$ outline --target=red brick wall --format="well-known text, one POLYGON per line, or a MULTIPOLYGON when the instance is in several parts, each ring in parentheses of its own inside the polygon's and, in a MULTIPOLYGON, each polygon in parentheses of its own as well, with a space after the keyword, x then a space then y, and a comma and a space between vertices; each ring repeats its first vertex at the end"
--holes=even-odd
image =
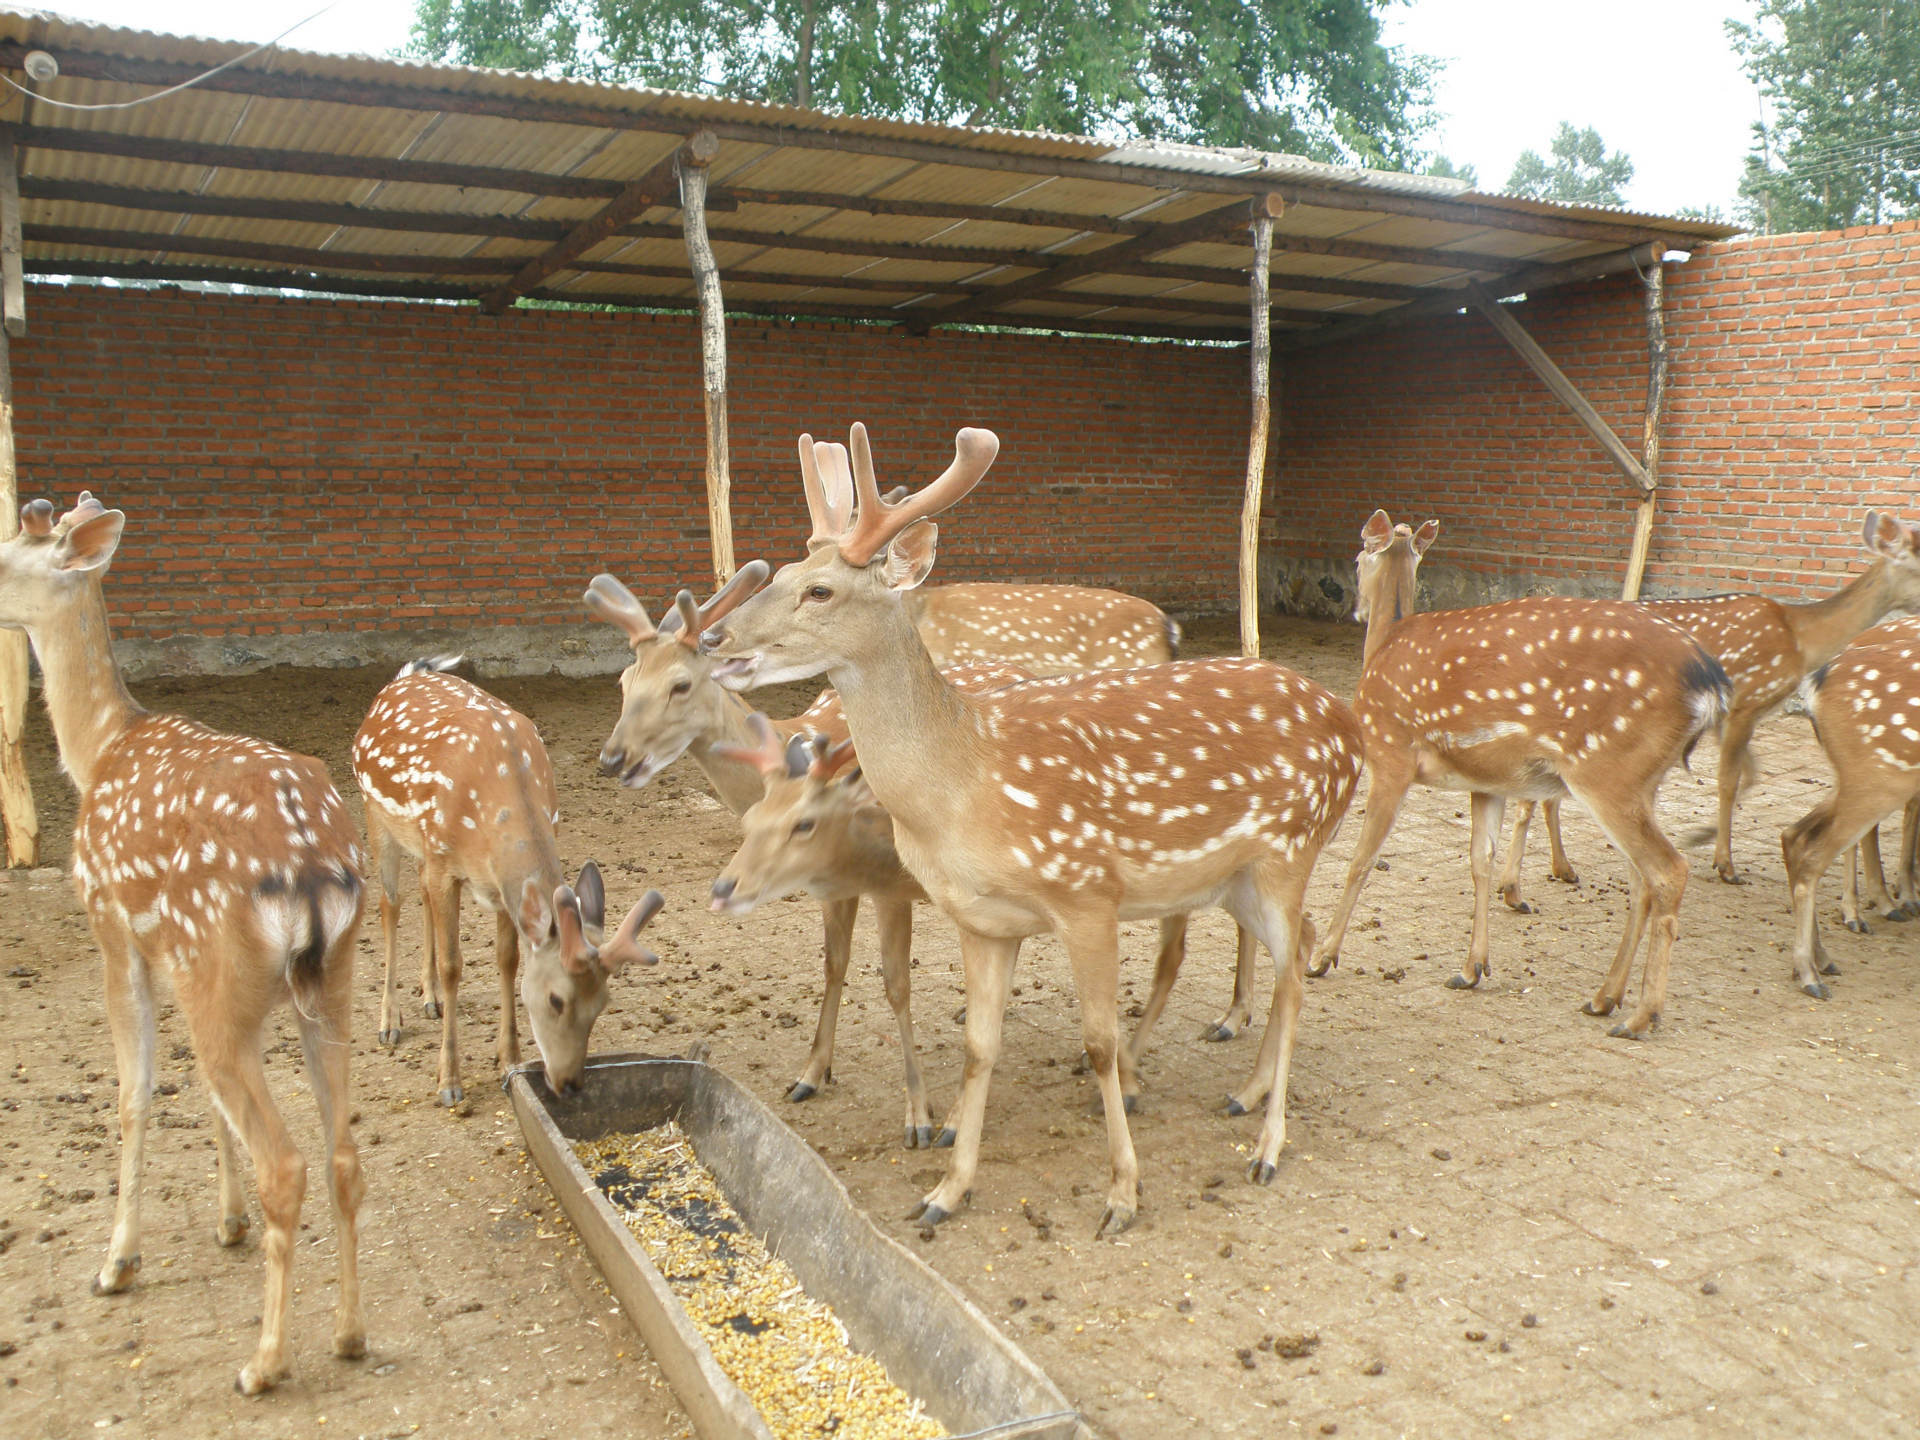
MULTIPOLYGON (((578 622, 583 583, 601 568, 620 574, 653 608, 708 572, 698 340, 688 319, 540 310, 491 319, 470 308, 37 286, 30 295, 31 334, 12 345, 21 492, 70 502, 82 487, 129 511, 129 533, 108 585, 119 634, 131 638, 578 622)), ((911 339, 830 326, 741 323, 730 334, 735 532, 739 558, 793 559, 806 532, 793 446, 802 429, 839 435, 853 418, 870 424, 883 482, 928 479, 951 459, 951 434, 962 424, 988 424, 1003 437, 1003 456, 982 488, 944 524, 939 579, 1063 579, 1119 585, 1186 611, 1230 606, 1246 405, 1244 361, 1235 351, 970 334, 911 339)))
MULTIPOLYGON (((1708 249, 1668 271, 1670 374, 1660 505, 1645 588, 1651 594, 1754 588, 1786 598, 1819 594, 1864 565, 1860 521, 1870 505, 1920 518, 1920 225, 1912 224, 1736 241, 1708 249)), ((1269 508, 1278 524, 1273 559, 1337 564, 1348 577, 1361 523, 1377 504, 1400 519, 1440 518, 1443 531, 1428 563, 1461 567, 1486 588, 1617 594, 1631 538, 1634 503, 1600 449, 1480 317, 1468 314, 1286 358, 1282 379, 1281 479, 1269 508)), ((1647 379, 1641 287, 1633 275, 1544 293, 1514 307, 1520 320, 1638 454, 1647 379)))

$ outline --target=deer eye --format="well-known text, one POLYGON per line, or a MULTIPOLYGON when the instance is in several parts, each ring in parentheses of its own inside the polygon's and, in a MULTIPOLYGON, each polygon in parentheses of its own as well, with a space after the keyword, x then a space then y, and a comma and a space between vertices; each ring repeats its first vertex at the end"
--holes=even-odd
POLYGON ((557 993, 552 993, 549 997, 549 1003, 556 1016, 564 1014, 565 1008, 565 1002, 562 996, 557 993))
POLYGON ((692 687, 690 680, 680 680, 673 685, 670 692, 671 696, 677 698, 689 694, 692 687))
POLYGON ((811 833, 815 827, 815 820, 808 818, 796 822, 793 828, 793 835, 803 835, 811 833))
POLYGON ((817 601, 824 601, 832 598, 832 591, 829 586, 816 583, 808 587, 805 592, 805 599, 817 601))

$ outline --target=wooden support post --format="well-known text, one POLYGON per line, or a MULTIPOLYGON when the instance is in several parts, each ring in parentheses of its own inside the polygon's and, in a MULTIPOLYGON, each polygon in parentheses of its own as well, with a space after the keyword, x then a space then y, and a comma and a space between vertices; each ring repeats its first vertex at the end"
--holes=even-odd
POLYGON ((1251 658, 1260 656, 1258 576, 1259 525, 1270 431, 1270 389, 1271 349, 1269 285, 1273 223, 1284 207, 1278 196, 1257 197, 1251 204, 1254 259, 1249 276, 1251 383, 1251 421, 1240 532, 1239 569, 1239 599, 1242 654, 1251 658))
MULTIPOLYGON (((39 833, 36 807, 26 768, 22 741, 29 698, 28 640, 24 631, 0 628, 0 815, 4 816, 7 862, 10 867, 36 866, 39 858, 39 833)), ((12 388, 7 327, 0 327, 0 542, 18 534, 19 519, 12 417, 12 388)))
POLYGON ((1668 358, 1664 321, 1664 275, 1662 263, 1657 257, 1647 271, 1645 300, 1649 363, 1648 386, 1644 420, 1642 462, 1649 484, 1637 507, 1633 537, 1621 598, 1638 600, 1648 556, 1656 507, 1668 358))
POLYGON ((679 174, 684 238, 698 295, 706 427, 706 478, 712 562, 716 584, 724 584, 735 572, 731 523, 725 316, 719 275, 706 224, 707 171, 719 147, 711 132, 701 132, 679 151, 679 174))
POLYGON ((1484 288, 1475 282, 1461 292, 1472 306, 1501 334, 1535 373, 1587 429, 1642 496, 1653 489, 1652 482, 1642 464, 1569 379, 1510 313, 1484 288))
POLYGON ((26 333, 22 223, 15 137, 11 126, 0 126, 0 318, 8 335, 17 339, 26 333))

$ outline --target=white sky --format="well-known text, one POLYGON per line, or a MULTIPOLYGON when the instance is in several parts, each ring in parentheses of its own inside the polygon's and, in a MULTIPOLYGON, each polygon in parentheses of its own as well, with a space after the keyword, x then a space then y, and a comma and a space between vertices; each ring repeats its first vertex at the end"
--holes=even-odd
MULTIPOLYGON (((1388 42, 1448 61, 1437 90, 1442 123, 1432 143, 1456 162, 1475 165, 1483 188, 1499 189, 1522 148, 1545 150, 1560 121, 1597 128, 1608 147, 1631 155, 1637 171, 1625 198, 1632 208, 1656 213, 1715 203, 1730 215, 1758 101, 1724 37, 1722 20, 1751 13, 1743 0, 1617 0, 1609 5, 1552 0, 1412 0, 1389 11, 1388 42)), ((265 40, 320 6, 325 0, 50 0, 50 8, 70 17, 123 26, 234 40, 265 40)), ((410 0, 339 0, 330 11, 294 33, 287 44, 304 49, 386 55, 406 41, 414 9, 410 0)))

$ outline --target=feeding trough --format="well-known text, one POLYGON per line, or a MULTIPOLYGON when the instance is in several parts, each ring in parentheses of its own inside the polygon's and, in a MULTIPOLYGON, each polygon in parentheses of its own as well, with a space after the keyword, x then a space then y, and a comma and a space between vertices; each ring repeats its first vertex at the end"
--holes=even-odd
POLYGON ((815 1151, 743 1087, 700 1060, 616 1054, 589 1061, 580 1093, 564 1097, 552 1093, 537 1062, 511 1071, 506 1083, 530 1153, 704 1440, 776 1440, 776 1432, 743 1389, 728 1376, 678 1295, 576 1154, 574 1144, 676 1124, 742 1224, 792 1270, 809 1298, 832 1307, 852 1349, 878 1359, 890 1378, 957 1440, 1069 1440, 1089 1433, 1063 1395, 1029 1359, 947 1281, 871 1224, 815 1151))

